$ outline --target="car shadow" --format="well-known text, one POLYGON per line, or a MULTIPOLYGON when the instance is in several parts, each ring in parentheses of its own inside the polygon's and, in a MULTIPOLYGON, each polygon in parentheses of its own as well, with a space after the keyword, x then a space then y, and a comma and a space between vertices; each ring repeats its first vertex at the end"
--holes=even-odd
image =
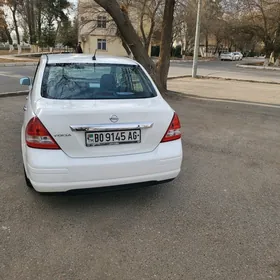
POLYGON ((128 205, 132 205, 142 207, 155 201, 160 197, 164 197, 170 193, 170 189, 174 188, 173 183, 164 183, 162 184, 135 184, 131 185, 97 188, 78 190, 71 191, 60 193, 38 193, 33 189, 30 190, 36 201, 46 207, 54 209, 59 209, 63 211, 69 209, 79 209, 83 208, 98 209, 110 206, 117 206, 117 208, 125 207, 128 205))

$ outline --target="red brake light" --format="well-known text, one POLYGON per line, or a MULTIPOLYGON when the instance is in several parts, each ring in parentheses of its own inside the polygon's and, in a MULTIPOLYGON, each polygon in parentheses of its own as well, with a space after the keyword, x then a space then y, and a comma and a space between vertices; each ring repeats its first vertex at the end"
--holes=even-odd
POLYGON ((39 119, 40 118, 34 117, 29 122, 26 128, 26 130, 25 137, 27 146, 32 148, 43 149, 61 149, 44 126, 39 119))
POLYGON ((177 114, 175 112, 172 120, 166 133, 161 142, 165 142, 177 140, 181 138, 181 132, 180 130, 181 126, 179 118, 177 114))

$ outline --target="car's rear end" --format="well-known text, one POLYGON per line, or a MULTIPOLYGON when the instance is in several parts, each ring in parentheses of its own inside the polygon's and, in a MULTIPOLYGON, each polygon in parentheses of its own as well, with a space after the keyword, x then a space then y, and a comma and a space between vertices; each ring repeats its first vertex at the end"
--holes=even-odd
POLYGON ((159 182, 175 178, 179 174, 182 160, 182 154, 180 124, 178 117, 163 99, 142 67, 132 60, 109 60, 104 58, 91 61, 84 58, 68 61, 62 59, 57 62, 53 56, 48 60, 43 58, 36 77, 25 120, 22 137, 23 155, 27 176, 36 190, 43 192, 64 191, 73 189, 99 187, 145 182, 159 182))
POLYGON ((234 56, 233 53, 229 52, 227 53, 222 53, 220 57, 220 58, 222 61, 227 60, 232 60, 230 61, 234 60, 234 56))
POLYGON ((238 61, 243 59, 243 57, 242 53, 238 52, 234 52, 233 55, 234 53, 234 60, 238 60, 238 61))

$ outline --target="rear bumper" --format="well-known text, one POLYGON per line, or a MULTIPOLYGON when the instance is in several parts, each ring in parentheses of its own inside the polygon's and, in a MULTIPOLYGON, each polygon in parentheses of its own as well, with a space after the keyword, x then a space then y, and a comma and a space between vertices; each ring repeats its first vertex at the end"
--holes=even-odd
POLYGON ((24 147, 23 156, 27 175, 33 186, 38 192, 59 192, 77 189, 91 188, 138 183, 153 181, 157 182, 172 179, 178 176, 181 168, 182 158, 182 149, 181 140, 165 143, 161 143, 153 152, 140 154, 122 156, 95 158, 69 158, 62 150, 41 150, 24 147))

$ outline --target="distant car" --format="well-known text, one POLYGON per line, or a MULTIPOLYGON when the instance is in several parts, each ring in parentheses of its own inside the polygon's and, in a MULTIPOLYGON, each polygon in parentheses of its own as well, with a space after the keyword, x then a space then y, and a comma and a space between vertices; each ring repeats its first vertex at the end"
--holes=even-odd
POLYGON ((60 54, 56 55, 42 55, 33 81, 29 78, 21 78, 21 85, 30 86, 30 90, 24 110, 24 118, 21 135, 21 143, 26 183, 39 192, 58 192, 79 189, 131 184, 136 183, 160 183, 172 180, 177 177, 181 169, 182 157, 181 128, 179 117, 163 98, 151 78, 142 66, 134 60, 119 57, 82 55, 60 54))
POLYGON ((221 61, 228 60, 232 61, 235 60, 235 56, 233 52, 225 52, 227 53, 222 53, 220 57, 221 61))
POLYGON ((233 53, 234 55, 234 60, 242 60, 243 58, 243 54, 239 52, 235 52, 233 53))

